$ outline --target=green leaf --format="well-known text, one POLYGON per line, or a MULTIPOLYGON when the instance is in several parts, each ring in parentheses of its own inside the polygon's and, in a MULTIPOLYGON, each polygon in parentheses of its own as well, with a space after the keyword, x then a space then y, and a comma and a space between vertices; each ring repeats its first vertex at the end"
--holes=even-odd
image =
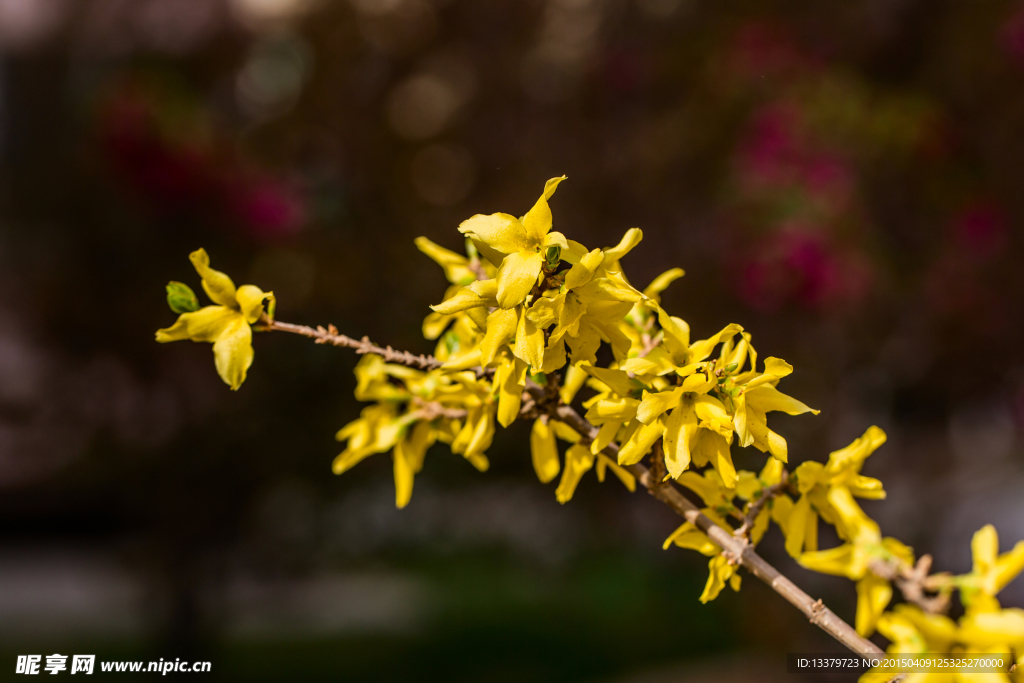
POLYGON ((168 304, 172 311, 179 314, 198 311, 200 307, 198 300, 192 290, 185 284, 180 282, 170 281, 166 287, 168 304))

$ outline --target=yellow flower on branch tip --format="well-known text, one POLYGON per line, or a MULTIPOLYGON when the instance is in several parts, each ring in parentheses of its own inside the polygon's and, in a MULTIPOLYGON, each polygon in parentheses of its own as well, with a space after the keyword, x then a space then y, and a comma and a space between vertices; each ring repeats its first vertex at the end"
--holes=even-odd
POLYGON ((1024 570, 1024 541, 1018 542, 1013 549, 1000 555, 998 551, 998 535, 993 525, 987 525, 974 534, 971 545, 973 564, 972 573, 955 577, 954 582, 959 588, 962 600, 970 611, 984 610, 990 606, 995 595, 1019 574, 1024 570))
POLYGON ((537 282, 549 247, 568 248, 568 243, 561 233, 551 232, 552 217, 548 201, 565 176, 548 180, 541 197, 525 216, 520 219, 508 214, 476 215, 459 225, 459 231, 496 253, 500 261, 497 272, 497 302, 500 307, 507 309, 522 303, 537 282))
POLYGON ((163 343, 188 339, 197 342, 213 343, 216 369, 221 379, 236 391, 243 383, 254 356, 251 325, 257 321, 264 312, 264 301, 269 300, 273 306, 274 297, 272 292, 265 292, 253 285, 245 285, 236 288, 230 277, 209 267, 209 257, 203 248, 190 253, 189 258, 201 278, 203 289, 215 304, 193 312, 182 313, 173 326, 156 331, 156 341, 163 343))

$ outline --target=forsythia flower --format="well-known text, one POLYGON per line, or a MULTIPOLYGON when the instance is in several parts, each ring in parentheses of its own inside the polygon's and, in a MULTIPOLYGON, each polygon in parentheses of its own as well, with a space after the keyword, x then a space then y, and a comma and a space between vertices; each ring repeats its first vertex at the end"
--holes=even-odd
POLYGON ((884 499, 885 492, 881 482, 877 479, 861 475, 860 471, 866 459, 886 441, 886 434, 879 428, 873 425, 860 437, 848 446, 831 454, 826 464, 809 461, 801 464, 794 472, 798 489, 801 495, 788 516, 786 531, 786 548, 791 556, 796 557, 805 549, 817 550, 817 527, 819 514, 827 523, 835 526, 841 538, 853 541, 857 528, 849 528, 837 510, 835 500, 845 501, 847 495, 869 499, 884 499))
POLYGON ((363 410, 360 418, 343 427, 335 437, 340 441, 347 441, 346 449, 334 460, 333 469, 336 474, 344 473, 370 455, 393 450, 397 508, 403 508, 411 498, 414 475, 420 471, 426 450, 437 441, 449 444, 453 452, 462 455, 481 472, 489 468, 489 463, 484 453, 493 439, 495 406, 488 386, 471 372, 448 374, 437 371, 424 372, 400 365, 386 363, 379 355, 365 355, 356 368, 356 399, 378 401, 363 410))
POLYGON ((254 356, 251 325, 257 321, 264 312, 264 301, 269 299, 273 307, 273 292, 265 292, 253 285, 245 285, 236 288, 230 277, 209 267, 209 256, 203 248, 190 253, 189 257, 201 279, 203 289, 215 304, 198 310, 182 313, 173 326, 156 331, 156 341, 163 343, 187 339, 199 342, 212 342, 216 369, 222 380, 236 391, 243 383, 254 356))
POLYGON ((509 309, 524 302, 531 289, 536 285, 549 247, 565 249, 569 246, 564 236, 558 232, 551 232, 552 217, 548 201, 565 176, 548 180, 541 197, 521 220, 507 214, 476 215, 462 223, 458 230, 482 245, 486 256, 489 249, 493 258, 498 260, 496 300, 501 308, 509 309))
POLYGON ((995 596, 1011 581, 1024 570, 1024 541, 1019 541, 1010 552, 999 555, 998 550, 998 535, 993 525, 987 525, 974 534, 971 546, 973 562, 972 572, 957 577, 953 580, 960 592, 961 599, 970 612, 987 611, 995 602, 995 596))

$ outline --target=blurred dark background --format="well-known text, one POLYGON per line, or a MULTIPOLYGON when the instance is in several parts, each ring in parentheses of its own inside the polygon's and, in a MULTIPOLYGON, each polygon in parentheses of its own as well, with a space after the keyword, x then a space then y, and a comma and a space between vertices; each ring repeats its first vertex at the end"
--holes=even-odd
MULTIPOLYGON (((498 437, 485 475, 439 446, 430 452, 408 509, 394 511, 390 457, 375 456, 340 478, 330 474, 335 430, 357 416, 350 353, 283 335, 257 335, 255 366, 237 395, 218 380, 207 344, 155 344, 152 333, 174 320, 162 293, 168 279, 199 285, 186 254, 202 245, 233 279, 276 291, 280 320, 324 325, 423 353, 433 348, 418 335, 422 317, 444 292, 443 273, 412 246, 418 234, 458 249, 457 223, 476 212, 526 212, 549 176, 569 175, 552 203, 556 228, 591 247, 613 245, 628 227, 640 226, 646 239, 623 263, 639 287, 670 266, 688 270, 663 299, 701 338, 734 321, 748 328, 761 355, 778 355, 798 368, 783 386, 823 414, 772 420, 790 443, 791 462, 820 459, 877 423, 891 438, 865 468, 886 483, 890 500, 864 504, 884 528, 954 572, 970 568, 969 538, 984 522, 995 522, 1005 547, 1024 537, 1024 361, 1021 357, 1024 236, 1024 3, 879 0, 715 3, 689 0, 0 0, 0 672, 11 674, 15 654, 94 653, 100 658, 212 660, 211 680, 601 681, 786 680, 784 653, 840 649, 749 575, 740 592, 700 605, 706 558, 659 546, 679 521, 649 498, 588 477, 564 508, 532 474, 523 424, 498 437)), ((769 559, 851 621, 855 597, 852 583, 798 570, 773 529, 762 546, 769 559)), ((1024 581, 1003 592, 1005 605, 1024 606, 1024 581)))

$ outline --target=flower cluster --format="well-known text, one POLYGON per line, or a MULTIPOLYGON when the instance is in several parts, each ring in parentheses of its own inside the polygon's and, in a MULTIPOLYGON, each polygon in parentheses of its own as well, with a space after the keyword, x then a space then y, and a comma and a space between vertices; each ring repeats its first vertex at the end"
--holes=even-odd
MULTIPOLYGON (((684 272, 671 269, 640 290, 624 274, 621 262, 643 239, 640 229, 629 229, 617 246, 591 249, 554 231, 549 201, 563 178, 553 178, 532 208, 521 218, 501 213, 474 216, 461 224, 467 254, 457 254, 422 237, 415 244, 442 267, 451 286, 423 322, 423 335, 436 343, 433 357, 385 357, 397 353, 345 338, 345 343, 366 354, 356 368, 356 398, 372 404, 336 434, 347 445, 332 466, 339 475, 373 454, 392 452, 397 507, 407 506, 428 449, 439 440, 482 472, 489 464, 486 454, 499 425, 505 429, 519 418, 532 420, 530 443, 533 466, 541 483, 561 477, 554 493, 561 504, 571 500, 584 475, 592 469, 602 482, 609 470, 632 492, 639 472, 656 478, 655 487, 671 479, 700 497, 705 517, 750 545, 759 543, 773 522, 785 537, 785 549, 804 567, 854 580, 858 597, 855 629, 864 637, 878 629, 893 641, 892 651, 918 653, 956 649, 1021 653, 1024 648, 1024 610, 1002 610, 994 595, 1024 567, 1024 543, 1000 556, 994 529, 986 527, 974 537, 974 570, 966 576, 929 575, 930 557, 915 561, 914 551, 895 539, 884 537, 856 500, 885 498, 882 482, 860 473, 867 458, 886 441, 882 430, 873 426, 850 445, 831 454, 826 463, 807 461, 788 471, 788 442, 768 425, 768 413, 818 413, 777 388, 794 368, 779 357, 760 360, 749 333, 734 323, 703 339, 691 340, 690 325, 661 306, 661 293, 684 272), (736 470, 732 450, 750 447, 767 455, 760 472, 736 470), (941 614, 955 589, 968 610, 958 626, 941 614), (832 525, 843 545, 818 549, 819 524, 832 525), (886 613, 896 586, 908 601, 886 613), (586 417, 567 421, 564 411, 577 404, 586 417)), ((251 325, 274 330, 273 297, 250 285, 236 289, 227 276, 211 269, 201 249, 190 256, 214 305, 200 310, 190 289, 176 282, 168 286, 169 304, 182 314, 176 324, 157 333, 159 342, 186 338, 213 343, 218 372, 236 390, 252 360, 251 325)), ((700 601, 711 601, 727 586, 739 591, 738 558, 723 551, 704 529, 688 520, 668 537, 664 545, 693 549, 709 557, 709 577, 700 601)), ((335 332, 304 330, 322 342, 338 343, 335 332)))

